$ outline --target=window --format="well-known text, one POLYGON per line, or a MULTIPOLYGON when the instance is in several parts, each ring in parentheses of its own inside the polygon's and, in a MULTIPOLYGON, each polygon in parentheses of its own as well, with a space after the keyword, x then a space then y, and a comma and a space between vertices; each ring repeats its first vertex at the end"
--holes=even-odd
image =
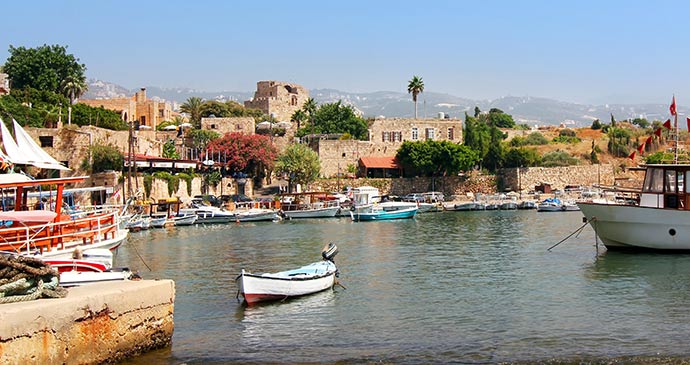
POLYGON ((241 130, 242 129, 242 125, 240 124, 236 124, 236 128, 237 130, 241 130))
POLYGON ((643 190, 645 192, 653 192, 658 193, 662 192, 663 184, 663 170, 659 168, 649 168, 646 173, 645 180, 643 190))
POLYGON ((382 141, 385 142, 389 142, 391 141, 391 137, 390 132, 385 131, 383 132, 382 133, 382 141))
POLYGON ((292 106, 296 106, 297 104, 297 98, 296 96, 292 96, 291 99, 291 104, 292 106))
POLYGON ((447 136, 448 140, 453 140, 454 138, 454 129, 453 127, 449 127, 447 133, 448 131, 447 136))
POLYGON ((432 128, 426 128, 425 133, 426 131, 426 139, 431 140, 433 140, 435 137, 435 130, 432 128))
POLYGON ((395 142, 402 142, 402 132, 400 131, 395 131, 397 132, 392 132, 392 141, 395 142))
POLYGON ((665 176, 666 174, 666 178, 665 183, 666 181, 665 191, 668 193, 675 193, 676 191, 676 172, 673 170, 667 170, 665 176))
POLYGON ((210 128, 213 129, 217 129, 217 128, 216 124, 211 124, 210 128))
POLYGON ((40 146, 43 147, 53 147, 53 136, 39 136, 40 146))
POLYGON ((414 140, 418 140, 419 138, 418 128, 414 127, 416 128, 412 128, 411 135, 411 139, 414 140))

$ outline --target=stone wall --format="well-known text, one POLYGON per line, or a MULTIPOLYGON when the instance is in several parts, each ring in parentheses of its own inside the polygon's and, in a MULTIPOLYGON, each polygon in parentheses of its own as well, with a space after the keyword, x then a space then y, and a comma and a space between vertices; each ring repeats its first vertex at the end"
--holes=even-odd
POLYGON ((221 136, 227 133, 241 133, 249 135, 255 134, 255 120, 251 117, 229 117, 225 118, 201 118, 201 129, 214 131, 220 134, 221 136))
POLYGON ((439 140, 447 140, 458 143, 462 143, 462 120, 458 119, 411 119, 393 118, 391 119, 377 119, 372 122, 369 128, 369 140, 374 143, 383 145, 388 144, 394 146, 396 150, 401 145, 403 141, 423 141, 428 139, 439 140), (394 133, 399 133, 400 138, 394 142, 394 133))
POLYGON ((446 120, 432 119, 417 120, 413 119, 376 119, 369 128, 369 141, 345 140, 319 140, 316 149, 320 160, 322 177, 335 177, 339 172, 344 175, 347 171, 347 166, 351 164, 357 167, 359 158, 369 156, 380 157, 395 156, 403 141, 415 140, 412 134, 413 128, 417 128, 417 140, 426 140, 426 128, 434 130, 434 140, 447 140, 457 143, 462 142, 462 121, 455 119, 446 120), (401 139, 393 141, 391 137, 392 132, 400 133, 401 139), (452 139, 449 139, 448 129, 452 129, 452 139), (384 142, 384 133, 388 133, 384 142))
POLYGON ((269 115, 273 115, 277 121, 290 121, 293 113, 301 108, 309 97, 309 93, 307 89, 297 84, 286 83, 277 81, 259 81, 257 84, 257 90, 252 100, 245 101, 243 105, 247 108, 258 109, 269 115))
POLYGON ((160 102, 156 100, 147 99, 145 88, 141 88, 134 96, 126 98, 98 99, 80 99, 79 102, 93 107, 102 107, 122 114, 122 120, 128 122, 139 121, 141 126, 148 126, 155 130, 158 124, 171 118, 172 112, 172 105, 167 102, 160 102))
POLYGON ((613 185, 615 173, 613 165, 585 165, 583 166, 553 167, 549 168, 545 167, 530 167, 503 169, 499 174, 499 185, 502 185, 506 190, 527 192, 544 183, 550 184, 551 188, 563 190, 566 185, 570 185, 591 186, 596 184, 603 185, 613 185))

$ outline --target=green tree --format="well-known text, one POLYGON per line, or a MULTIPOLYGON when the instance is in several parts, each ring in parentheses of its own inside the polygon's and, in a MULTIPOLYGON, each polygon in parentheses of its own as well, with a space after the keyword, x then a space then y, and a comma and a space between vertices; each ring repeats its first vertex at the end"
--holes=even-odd
POLYGON ((63 79, 60 86, 62 92, 65 96, 69 98, 68 113, 68 124, 71 124, 72 110, 72 106, 75 102, 88 88, 84 75, 69 75, 64 79, 63 79))
POLYGON ((295 136, 300 137, 310 134, 349 134, 354 138, 360 140, 366 140, 368 136, 367 124, 365 120, 357 116, 352 106, 344 105, 339 101, 337 102, 324 104, 318 107, 311 117, 310 125, 297 130, 295 136))
POLYGON ((541 163, 541 156, 538 151, 534 148, 510 148, 505 152, 503 167, 510 168, 520 167, 539 166, 541 163))
POLYGON ((204 150, 210 142, 222 136, 219 133, 209 130, 193 129, 186 133, 187 138, 191 138, 192 142, 192 146, 197 149, 204 150))
POLYGON ((200 116, 208 118, 212 116, 222 118, 232 116, 226 103, 221 102, 213 100, 203 102, 200 108, 200 116))
POLYGON ((425 141, 405 141, 397 151, 396 157, 405 168, 407 175, 413 175, 420 174, 424 176, 441 176, 454 175, 461 171, 468 170, 472 168, 479 160, 477 153, 468 147, 463 145, 459 145, 448 141, 441 141, 427 140, 425 141))
POLYGON ((166 158, 177 159, 181 158, 175 147, 174 141, 173 139, 169 139, 164 143, 162 156, 166 158))
POLYGON ((612 127, 610 127, 607 133, 609 140, 607 145, 609 153, 616 157, 627 157, 629 154, 631 135, 627 129, 612 127))
POLYGON ((12 87, 18 89, 31 88, 44 91, 48 91, 59 94, 62 92, 61 83, 70 76, 79 80, 83 79, 87 66, 79 63, 79 59, 67 53, 66 47, 55 45, 44 45, 36 48, 14 47, 10 45, 9 50, 10 57, 6 61, 3 69, 11 81, 12 87))
POLYGON ((189 115, 190 122, 196 129, 200 128, 201 122, 201 117, 203 101, 200 97, 189 97, 187 101, 180 106, 180 110, 185 113, 189 115))
POLYGON ((290 186, 297 184, 305 186, 316 180, 320 174, 320 166, 318 154, 307 146, 303 144, 291 144, 286 149, 283 154, 278 157, 275 166, 276 173, 285 175, 288 179, 290 186))
POLYGON ((308 116, 306 112, 301 109, 296 111, 292 114, 291 119, 292 122, 296 122, 298 131, 301 127, 301 124, 306 121, 308 120, 308 116))
POLYGON ((632 124, 635 125, 639 126, 639 127, 644 129, 648 128, 651 124, 647 119, 643 118, 635 118, 634 120, 633 118, 632 124))
POLYGON ((418 119, 417 106, 418 95, 424 91, 424 84, 422 78, 417 76, 413 76, 413 78, 409 81, 407 89, 408 93, 412 94, 412 98, 414 103, 415 109, 415 119, 418 119))
POLYGON ((542 166, 549 167, 569 166, 574 165, 578 165, 579 161, 577 158, 573 157, 564 151, 554 151, 545 154, 542 158, 542 166))
POLYGON ((124 156, 120 150, 116 146, 109 144, 96 143, 90 147, 91 163, 89 167, 89 161, 85 160, 82 164, 82 169, 87 170, 93 173, 102 172, 111 170, 120 171, 124 168, 124 156))
POLYGON ((592 130, 597 130, 602 129, 602 125, 599 119, 595 119, 592 124, 591 127, 592 130))

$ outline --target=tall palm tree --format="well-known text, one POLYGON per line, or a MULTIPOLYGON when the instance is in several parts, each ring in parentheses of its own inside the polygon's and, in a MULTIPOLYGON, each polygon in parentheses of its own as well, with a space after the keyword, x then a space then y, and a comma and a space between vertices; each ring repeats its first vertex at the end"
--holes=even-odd
POLYGON ((314 116, 316 112, 317 108, 317 106, 316 102, 313 98, 309 97, 305 102, 302 108, 307 115, 311 130, 312 137, 313 137, 314 131, 314 116))
POLYGON ((301 123, 307 119, 307 115, 305 111, 303 110, 298 110, 293 113, 291 117, 291 121, 297 123, 297 129, 300 129, 301 125, 301 123))
POLYGON ((417 76, 413 76, 413 78, 409 81, 408 88, 407 87, 408 93, 412 94, 413 99, 415 106, 415 119, 419 118, 418 117, 417 108, 417 96, 424 91, 424 84, 422 78, 417 76))
POLYGON ((194 126, 196 128, 200 128, 201 116, 203 101, 200 97, 189 97, 187 101, 180 106, 180 110, 185 113, 189 114, 190 121, 194 126))
POLYGON ((61 89, 64 95, 69 98, 68 113, 68 124, 71 124, 71 107, 76 101, 88 88, 84 75, 68 75, 61 83, 61 89))

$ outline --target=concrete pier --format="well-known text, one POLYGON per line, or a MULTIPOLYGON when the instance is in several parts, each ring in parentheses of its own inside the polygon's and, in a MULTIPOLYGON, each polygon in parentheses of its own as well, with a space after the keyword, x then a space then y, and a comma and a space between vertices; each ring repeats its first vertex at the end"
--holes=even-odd
POLYGON ((0 364, 90 364, 111 363, 155 349, 170 345, 174 326, 173 320, 175 289, 173 280, 143 280, 100 283, 71 288, 66 298, 58 299, 45 299, 16 303, 0 304, 0 364))

